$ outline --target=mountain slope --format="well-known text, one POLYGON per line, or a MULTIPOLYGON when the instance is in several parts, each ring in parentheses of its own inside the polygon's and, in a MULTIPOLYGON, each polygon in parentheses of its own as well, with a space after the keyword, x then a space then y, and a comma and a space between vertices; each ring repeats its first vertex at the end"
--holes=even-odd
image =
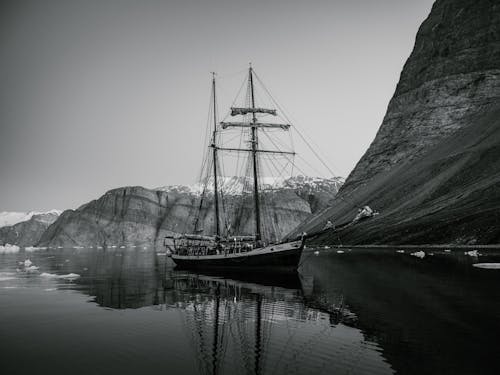
MULTIPOLYGON (((137 186, 120 188, 109 191, 101 197, 74 210, 66 210, 55 223, 48 228, 39 241, 39 245, 46 246, 113 246, 150 244, 161 245, 164 237, 174 232, 181 233, 192 231, 193 221, 190 217, 195 213, 199 203, 199 195, 191 192, 192 188, 179 186, 157 190, 152 190, 137 186)), ((309 181, 305 179, 262 194, 261 199, 267 208, 263 216, 264 228, 276 230, 278 237, 282 237, 317 210, 322 208, 330 201, 337 191, 339 185, 331 185, 327 179, 322 183, 318 180, 309 181)), ((239 222, 232 224, 238 226, 238 234, 254 234, 253 204, 246 197, 239 195, 226 195, 225 210, 231 218, 237 209, 239 222)), ((204 233, 214 233, 214 209, 209 195, 208 202, 201 211, 199 228, 203 228, 204 233)))
MULTIPOLYGON (((389 104, 385 118, 373 142, 348 178, 330 208, 301 225, 291 236, 304 231, 311 233, 320 231, 328 220, 337 224, 351 221, 356 215, 357 207, 368 205, 381 213, 374 218, 363 221, 340 232, 340 241, 351 244, 499 243, 500 138, 499 134, 500 72, 500 2, 486 0, 438 0, 418 31, 414 49, 404 67, 394 95, 389 104)), ((316 239, 320 243, 339 242, 338 236, 327 232, 316 239)))

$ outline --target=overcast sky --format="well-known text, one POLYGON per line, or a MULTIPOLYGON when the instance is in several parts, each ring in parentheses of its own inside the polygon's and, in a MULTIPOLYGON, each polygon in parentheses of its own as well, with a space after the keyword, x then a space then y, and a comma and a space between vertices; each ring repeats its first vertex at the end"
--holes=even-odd
POLYGON ((112 188, 128 185, 156 186, 195 183, 203 150, 202 139, 207 117, 211 71, 218 71, 221 107, 229 105, 244 77, 243 72, 251 61, 257 72, 297 125, 318 146, 335 173, 346 177, 372 141, 381 122, 405 61, 411 52, 418 27, 430 11, 433 0, 287 0, 266 1, 214 0, 193 1, 61 0, 29 1, 3 0, 0 9, 0 210, 38 210, 75 208, 112 188))

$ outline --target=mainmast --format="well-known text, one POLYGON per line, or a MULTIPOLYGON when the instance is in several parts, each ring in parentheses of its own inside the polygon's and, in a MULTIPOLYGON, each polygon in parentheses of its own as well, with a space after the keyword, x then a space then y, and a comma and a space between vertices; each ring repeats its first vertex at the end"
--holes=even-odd
POLYGON ((251 95, 252 122, 251 131, 251 144, 253 167, 254 198, 255 212, 255 231, 256 241, 260 241, 261 239, 260 207, 259 199, 258 182, 258 157, 257 159, 258 146, 257 123, 255 102, 253 80, 253 70, 250 64, 249 71, 249 75, 251 95))
POLYGON ((216 141, 217 119, 217 114, 216 107, 217 109, 216 97, 216 93, 215 72, 212 72, 212 86, 213 108, 214 126, 213 131, 212 142, 211 146, 213 151, 213 157, 214 189, 214 196, 215 214, 216 236, 216 241, 220 240, 220 225, 219 214, 218 191, 217 163, 217 146, 216 141))

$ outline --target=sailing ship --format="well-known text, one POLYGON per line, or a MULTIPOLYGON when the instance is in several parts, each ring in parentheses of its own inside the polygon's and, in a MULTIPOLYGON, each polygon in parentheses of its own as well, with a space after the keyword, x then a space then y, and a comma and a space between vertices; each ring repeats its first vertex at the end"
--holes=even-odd
MULTIPOLYGON (((193 233, 178 234, 166 237, 165 244, 172 253, 171 257, 177 266, 200 270, 217 268, 223 270, 287 270, 297 270, 305 241, 304 236, 300 236, 290 241, 284 241, 272 236, 264 236, 264 229, 262 211, 262 203, 265 194, 261 190, 261 158, 276 155, 292 159, 295 154, 293 150, 282 150, 273 142, 274 147, 261 147, 259 135, 268 136, 269 131, 288 131, 291 125, 287 124, 262 121, 266 116, 277 116, 277 110, 257 106, 254 80, 256 76, 251 64, 248 71, 245 105, 241 107, 231 106, 229 117, 241 116, 242 121, 226 121, 218 122, 217 115, 216 86, 216 75, 212 73, 211 107, 213 128, 209 141, 208 162, 203 165, 209 165, 208 172, 211 176, 205 177, 203 190, 198 207, 200 213, 207 191, 213 192, 214 218, 214 233, 204 233, 204 228, 200 228, 200 215, 196 216, 192 227, 193 233), (250 197, 253 214, 253 233, 236 233, 237 225, 233 226, 221 217, 226 208, 224 192, 222 188, 224 181, 220 181, 223 177, 219 170, 222 166, 221 160, 225 152, 235 152, 247 155, 246 163, 247 179, 244 179, 248 191, 239 199, 243 202, 245 197, 250 197), (220 140, 223 131, 239 129, 242 140, 236 146, 226 147, 220 140)), ((243 211, 235 209, 233 213, 241 216, 243 211)))

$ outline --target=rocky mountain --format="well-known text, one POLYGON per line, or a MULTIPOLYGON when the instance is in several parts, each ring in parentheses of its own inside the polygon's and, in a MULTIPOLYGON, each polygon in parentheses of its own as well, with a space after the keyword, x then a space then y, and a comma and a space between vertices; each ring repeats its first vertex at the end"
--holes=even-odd
MULTIPOLYGON (((109 191, 101 197, 82 206, 75 210, 67 210, 43 233, 38 244, 44 246, 123 246, 151 244, 161 245, 165 236, 174 232, 180 233, 192 231, 193 223, 192 217, 200 203, 200 197, 195 188, 179 186, 150 189, 137 186, 120 188, 109 191)), ((265 228, 274 230, 279 238, 283 236, 319 209, 323 208, 334 196, 340 185, 340 181, 303 178, 287 182, 286 186, 264 192, 261 197, 264 206, 263 219, 265 228)), ((238 216, 239 222, 231 222, 232 229, 238 228, 238 234, 253 234, 253 206, 247 194, 225 194, 225 209, 228 217, 238 216)), ((203 228, 204 233, 214 233, 213 205, 209 201, 214 198, 209 195, 201 211, 198 228, 203 228)))
MULTIPOLYGON (((390 102, 383 122, 373 142, 347 179, 331 208, 309 220, 296 231, 318 232, 328 220, 338 224, 353 220, 359 206, 369 205, 381 213, 375 218, 363 221, 341 232, 342 242, 351 244, 398 243, 500 243, 500 237, 500 115, 500 2, 491 0, 437 0, 430 14, 418 30, 414 48, 404 67, 394 95, 390 102)), ((333 236, 327 232, 316 240, 324 243, 338 241, 337 235, 333 236)))
POLYGON ((0 228, 0 243, 5 243, 14 244, 22 247, 35 245, 40 239, 42 235, 49 226, 57 220, 61 212, 57 210, 52 210, 44 213, 28 212, 30 213, 8 213, 12 215, 3 215, 4 219, 8 218, 17 222, 16 224, 4 226, 0 228))
POLYGON ((59 210, 54 209, 44 212, 33 211, 27 212, 14 212, 4 211, 0 212, 0 228, 6 226, 11 226, 20 222, 27 221, 31 219, 35 215, 41 215, 48 214, 46 215, 54 214, 58 216, 63 212, 59 210))

